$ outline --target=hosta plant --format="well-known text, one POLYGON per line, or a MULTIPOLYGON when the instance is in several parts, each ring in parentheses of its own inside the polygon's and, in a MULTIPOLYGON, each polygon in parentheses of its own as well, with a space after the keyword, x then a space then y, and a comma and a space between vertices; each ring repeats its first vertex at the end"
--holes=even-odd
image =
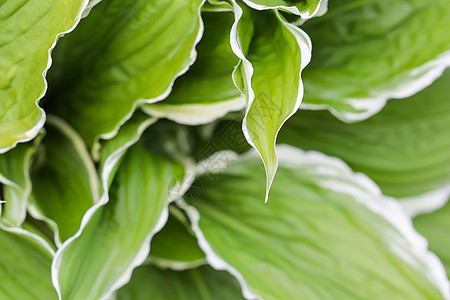
POLYGON ((450 64, 450 0, 383 0, 379 1, 315 0, 293 1, 281 0, 0 0, 0 300, 182 299, 320 299, 372 299, 413 300, 450 299, 450 203, 450 70, 445 70, 450 64))

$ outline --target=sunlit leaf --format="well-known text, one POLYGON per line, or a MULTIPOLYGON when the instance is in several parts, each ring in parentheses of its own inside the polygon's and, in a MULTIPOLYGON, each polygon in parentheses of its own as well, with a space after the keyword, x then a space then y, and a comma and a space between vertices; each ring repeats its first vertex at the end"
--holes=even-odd
POLYGON ((38 106, 40 98, 44 95, 47 88, 45 74, 51 63, 50 53, 60 35, 72 30, 79 20, 82 12, 88 1, 84 0, 61 1, 55 0, 40 1, 36 0, 17 0, 13 1, 0 1, 0 154, 13 147, 19 142, 27 141, 35 137, 45 122, 45 115, 43 110, 38 106))

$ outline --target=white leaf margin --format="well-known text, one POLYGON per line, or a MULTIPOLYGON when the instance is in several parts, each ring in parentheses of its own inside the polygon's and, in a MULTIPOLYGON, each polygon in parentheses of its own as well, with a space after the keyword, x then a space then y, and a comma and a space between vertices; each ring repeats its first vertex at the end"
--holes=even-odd
POLYGON ((254 2, 251 0, 243 0, 248 6, 254 9, 259 10, 278 9, 288 11, 293 14, 300 16, 303 19, 308 19, 314 17, 318 17, 324 15, 327 11, 328 4, 328 0, 320 0, 315 10, 311 13, 307 11, 303 12, 299 11, 299 9, 295 6, 290 6, 280 5, 270 6, 258 4, 254 2))
MULTIPOLYGON (((20 204, 21 208, 20 211, 23 212, 15 224, 6 224, 5 220, 1 219, 1 214, 0 217, 0 225, 18 227, 24 222, 26 216, 28 201, 32 191, 32 185, 29 170, 32 163, 32 159, 34 155, 40 141, 41 140, 37 139, 31 149, 28 149, 25 159, 24 167, 22 171, 24 175, 25 181, 25 186, 22 187, 6 177, 6 176, 0 173, 0 183, 6 185, 10 186, 18 191, 23 195, 22 200, 20 204)), ((3 204, 8 202, 0 199, 3 204)))
MULTIPOLYGON (((80 228, 75 235, 65 241, 55 254, 52 264, 52 282, 60 300, 62 300, 61 290, 59 284, 59 268, 64 254, 66 250, 71 244, 75 240, 80 236, 94 214, 99 208, 105 205, 109 202, 109 184, 114 168, 130 147, 137 143, 145 130, 151 125, 155 123, 158 119, 154 118, 150 118, 138 125, 134 136, 106 158, 104 163, 101 175, 101 183, 104 191, 98 202, 87 211, 83 217, 80 228)), ((169 204, 179 199, 180 195, 183 195, 187 191, 194 180, 193 174, 193 167, 187 162, 185 168, 186 170, 185 175, 181 183, 177 183, 169 193, 168 198, 156 223, 152 230, 143 242, 141 247, 132 262, 122 274, 104 293, 99 300, 111 298, 113 293, 131 280, 132 273, 135 268, 144 263, 150 251, 150 242, 154 235, 162 229, 168 220, 169 210, 168 208, 169 204)))
MULTIPOLYGON (((262 156, 257 149, 253 141, 247 128, 247 120, 250 109, 255 99, 255 94, 252 88, 252 78, 254 71, 252 64, 244 55, 240 41, 238 30, 238 25, 243 13, 242 9, 235 0, 232 0, 234 13, 235 13, 235 20, 230 33, 230 43, 233 51, 241 61, 244 70, 243 74, 246 86, 245 90, 246 94, 247 102, 244 119, 242 125, 242 130, 247 141, 260 155, 260 157, 263 162, 266 172, 266 187, 265 202, 268 201, 269 192, 278 166, 278 162, 275 164, 273 174, 269 174, 267 166, 262 156)), ((291 33, 297 42, 301 56, 301 65, 299 73, 299 80, 297 97, 295 105, 292 111, 284 120, 277 130, 273 147, 275 150, 275 156, 277 156, 276 149, 276 139, 285 122, 299 109, 304 95, 304 89, 301 74, 304 68, 308 65, 311 60, 312 52, 312 42, 308 35, 301 29, 285 21, 284 19, 276 9, 275 14, 279 20, 291 33)), ((235 81, 235 86, 239 88, 235 81)), ((236 66, 234 73, 237 69, 236 66)))
POLYGON ((74 19, 72 27, 71 27, 65 31, 58 33, 57 34, 53 43, 48 50, 48 57, 47 64, 45 68, 42 73, 42 77, 44 81, 44 89, 40 96, 36 99, 35 104, 41 114, 41 118, 35 126, 23 134, 26 137, 14 141, 12 145, 8 147, 0 148, 0 154, 4 153, 10 150, 15 147, 18 143, 22 143, 27 142, 35 138, 38 134, 41 129, 44 125, 46 120, 46 113, 39 105, 40 100, 43 98, 47 91, 48 87, 48 83, 46 79, 46 75, 52 64, 52 59, 51 54, 56 45, 59 38, 64 35, 73 31, 76 27, 80 21, 84 12, 88 5, 89 0, 84 0, 81 4, 80 9, 75 19, 74 19))
POLYGON ((445 206, 450 197, 450 184, 449 184, 432 191, 426 193, 419 196, 407 198, 402 198, 398 200, 400 204, 404 210, 410 217, 414 217, 418 215, 432 212, 437 210, 445 206))
MULTIPOLYGON (((346 185, 328 180, 324 180, 318 183, 324 188, 351 195, 353 199, 366 207, 371 211, 382 217, 398 230, 409 243, 411 252, 417 257, 421 258, 428 268, 426 275, 439 290, 446 300, 450 300, 450 283, 447 278, 446 272, 439 258, 429 250, 427 240, 415 230, 411 219, 396 200, 390 197, 384 196, 378 186, 368 177, 362 173, 356 173, 343 161, 335 157, 331 157, 316 151, 304 151, 289 145, 277 145, 279 156, 279 164, 286 168, 296 168, 302 166, 314 167, 316 174, 344 178, 357 185, 346 185)), ((180 206, 186 213, 191 222, 191 226, 197 237, 200 247, 205 253, 207 262, 214 268, 218 270, 226 270, 235 277, 241 285, 243 295, 247 299, 263 299, 258 295, 253 293, 242 275, 231 265, 216 254, 202 232, 199 226, 200 214, 196 208, 183 201, 180 206)), ((392 245, 391 250, 400 258, 410 264, 415 265, 404 254, 402 250, 392 245)), ((224 165, 219 168, 201 169, 201 173, 210 172, 216 173, 222 171, 228 167, 224 165)), ((254 150, 250 151, 240 157, 246 159, 258 157, 254 150)), ((229 158, 228 163, 239 160, 236 154, 232 155, 226 151, 229 158)), ((214 164, 203 163, 204 166, 214 164)), ((206 160, 215 159, 212 157, 206 160)))
MULTIPOLYGON (((36 234, 30 232, 22 228, 18 227, 10 227, 3 225, 5 224, 0 223, 0 230, 1 230, 25 237, 28 239, 32 240, 38 244, 49 253, 52 257, 55 255, 55 251, 52 248, 43 238, 36 234)), ((0 217, 1 215, 1 200, 0 202, 0 217)))
POLYGON ((450 50, 440 54, 437 58, 409 71, 407 74, 402 74, 402 83, 391 89, 378 90, 373 92, 373 96, 365 98, 349 98, 343 99, 344 103, 348 104, 356 110, 361 110, 361 112, 341 112, 335 109, 330 104, 313 104, 303 103, 299 108, 306 110, 328 110, 338 119, 346 123, 352 123, 364 120, 378 113, 386 104, 389 99, 402 99, 410 97, 429 86, 442 75, 446 68, 450 66, 450 50))
MULTIPOLYGON (((101 175, 101 183, 104 191, 101 196, 98 202, 89 209, 88 210, 83 217, 80 228, 75 235, 66 240, 56 252, 52 264, 52 282, 58 295, 59 299, 61 299, 61 292, 59 284, 59 269, 63 255, 72 242, 80 236, 94 214, 99 208, 105 205, 109 202, 109 197, 108 193, 109 189, 109 181, 115 166, 120 160, 129 148, 137 142, 145 130, 151 125, 157 121, 157 119, 150 118, 139 125, 135 134, 135 135, 108 156, 105 161, 101 175)), ((102 298, 107 298, 116 289, 128 282, 133 268, 128 272, 124 273, 102 298)))
POLYGON ((215 103, 199 104, 191 104, 173 105, 161 103, 146 105, 141 108, 145 113, 158 118, 166 118, 180 124, 191 125, 200 125, 212 122, 224 116, 229 112, 242 110, 246 105, 244 97, 239 97, 232 99, 215 103))
MULTIPOLYGON (((95 203, 99 201, 100 194, 99 189, 98 175, 89 153, 82 139, 76 131, 66 122, 62 119, 54 115, 48 115, 47 119, 47 123, 58 131, 68 139, 77 153, 89 175, 88 179, 92 197, 95 203)), ((44 212, 38 207, 35 204, 33 200, 29 200, 27 206, 28 211, 33 218, 44 222, 51 227, 54 232, 54 242, 59 248, 62 244, 59 234, 59 228, 56 222, 46 216, 44 212)))
MULTIPOLYGON (((132 117, 137 108, 145 104, 150 104, 158 102, 163 100, 168 97, 173 87, 175 80, 180 76, 186 73, 195 61, 197 57, 196 45, 200 42, 204 32, 204 24, 203 20, 201 16, 202 7, 206 0, 203 0, 199 5, 197 12, 199 29, 191 50, 189 60, 185 67, 174 76, 173 77, 167 89, 160 95, 156 97, 148 99, 141 98, 136 100, 133 105, 131 109, 125 117, 121 120, 119 122, 112 131, 96 136, 94 140, 94 144, 92 147, 93 154, 92 152, 93 157, 98 157, 98 153, 97 151, 100 147, 100 139, 107 140, 111 139, 116 136, 121 126, 128 120, 132 117)), ((95 4, 103 0, 96 0, 95 4)))
POLYGON ((182 271, 191 269, 199 267, 203 265, 208 264, 207 263, 206 259, 200 259, 193 261, 180 261, 162 258, 154 255, 150 255, 145 261, 144 264, 149 264, 154 265, 162 269, 168 269, 176 271, 182 271))

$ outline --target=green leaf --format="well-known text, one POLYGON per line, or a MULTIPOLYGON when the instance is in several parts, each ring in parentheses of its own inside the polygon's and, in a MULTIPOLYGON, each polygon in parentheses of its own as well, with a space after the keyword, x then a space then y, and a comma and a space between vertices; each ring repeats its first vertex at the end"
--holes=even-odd
POLYGON ((53 278, 58 291, 62 299, 93 299, 106 298, 115 290, 127 282, 131 275, 131 271, 146 258, 149 250, 149 241, 156 232, 160 230, 167 219, 168 192, 176 175, 183 173, 183 168, 176 164, 161 157, 156 156, 145 149, 143 144, 139 143, 130 149, 125 155, 108 192, 109 202, 102 201, 88 211, 84 218, 84 223, 80 233, 65 243, 57 252, 53 266, 53 278))
POLYGON ((10 229, 0 228, 0 278, 0 299, 5 300, 18 300, 57 299, 56 293, 52 285, 50 269, 53 254, 53 250, 40 238, 24 230, 17 228, 10 229))
POLYGON ((37 139, 33 142, 17 145, 16 148, 6 153, 0 155, 0 183, 3 183, 3 193, 5 202, 2 206, 3 213, 0 220, 4 225, 18 227, 22 224, 26 216, 26 208, 31 192, 31 183, 29 170, 33 156, 41 139, 37 139))
POLYGON ((276 8, 290 12, 303 18, 309 18, 313 16, 321 15, 325 13, 327 9, 327 4, 328 0, 243 0, 247 5, 255 9, 260 10, 274 9, 276 8))
POLYGON ((51 75, 53 87, 50 91, 47 103, 49 110, 65 119, 77 130, 90 147, 99 138, 112 138, 116 133, 119 126, 129 119, 136 107, 143 103, 151 103, 159 101, 167 97, 174 79, 185 71, 195 58, 195 46, 201 36, 203 29, 199 14, 203 0, 150 1, 113 0, 100 2, 80 24, 76 31, 62 41, 55 50, 55 67, 51 75))
POLYGON ((88 1, 84 0, 63 1, 53 0, 44 1, 34 0, 18 0, 14 1, 2 1, 0 8, 0 138, 0 154, 12 148, 19 142, 27 141, 35 137, 45 122, 45 113, 38 105, 40 99, 45 93, 47 86, 45 79, 45 74, 51 64, 50 54, 59 36, 72 30, 78 22, 82 12, 88 1))
POLYGON ((97 173, 85 145, 80 137, 63 121, 53 116, 49 116, 46 128, 47 133, 41 143, 37 152, 37 158, 31 169, 31 176, 33 187, 33 197, 30 203, 35 218, 54 221, 52 225, 57 225, 55 238, 58 244, 75 234, 79 228, 84 214, 99 198, 99 186, 97 173))
POLYGON ((229 11, 233 11, 233 7, 232 5, 229 1, 225 0, 207 0, 204 4, 202 8, 203 13, 204 12, 208 11, 209 12, 218 12, 229 11))
POLYGON ((245 7, 241 8, 235 3, 234 7, 236 18, 231 35, 231 42, 233 50, 242 61, 235 73, 235 81, 245 96, 247 101, 246 114, 243 125, 243 131, 248 141, 259 153, 265 165, 267 177, 266 186, 266 199, 277 168, 277 159, 275 149, 276 136, 283 123, 298 109, 303 95, 303 87, 300 76, 302 69, 309 63, 311 47, 309 39, 303 31, 285 21, 278 11, 269 11, 257 12, 245 7))
POLYGON ((437 254, 443 263, 446 269, 448 278, 450 278, 450 204, 450 200, 444 207, 438 210, 422 215, 416 217, 413 220, 414 225, 418 232, 425 236, 428 240, 430 249, 437 254))
POLYGON ((450 93, 450 69, 444 75, 428 88, 410 98, 402 100, 391 100, 380 113, 362 122, 350 125, 340 122, 327 112, 323 111, 300 111, 288 121, 280 134, 279 141, 286 143, 308 150, 317 150, 342 159, 351 166, 353 170, 362 172, 367 175, 377 183, 385 194, 399 198, 416 197, 431 192, 423 201, 436 201, 447 200, 449 196, 450 174, 450 141, 448 133, 450 126, 450 103, 447 98, 450 93))
POLYGON ((182 212, 173 207, 169 207, 171 213, 167 222, 162 230, 156 234, 152 240, 150 255, 146 260, 163 268, 169 268, 177 270, 181 270, 196 267, 206 262, 204 253, 199 247, 195 235, 190 228, 190 224, 182 212))
POLYGON ((302 27, 309 35, 314 46, 312 55, 314 59, 304 73, 305 96, 302 107, 310 109, 328 109, 337 117, 347 122, 365 119, 378 112, 390 98, 402 98, 409 97, 432 83, 450 63, 450 36, 447 31, 450 26, 450 0, 423 1, 419 0, 368 1, 336 0, 330 2, 328 13, 323 17, 307 21, 302 27))
POLYGON ((195 62, 188 72, 176 80, 171 94, 163 102, 143 106, 144 111, 156 117, 165 117, 183 124, 195 125, 207 123, 225 115, 229 111, 242 110, 245 106, 245 101, 239 91, 235 86, 232 79, 232 73, 239 60, 233 52, 230 45, 230 32, 234 19, 232 12, 203 12, 202 17, 205 28, 203 36, 197 47, 198 56, 195 62))
POLYGON ((204 266, 194 269, 183 271, 162 270, 154 266, 149 265, 140 267, 134 272, 130 283, 117 292, 116 300, 144 300, 148 299, 161 300, 173 299, 182 300, 208 300, 212 299, 219 300, 233 300, 244 299, 241 294, 239 284, 231 275, 224 271, 218 271, 213 269, 209 266, 204 266))
POLYGON ((113 179, 121 160, 130 147, 137 143, 146 129, 158 120, 148 116, 141 112, 136 112, 120 129, 117 134, 113 139, 102 142, 97 149, 93 149, 94 154, 98 157, 100 168, 100 174, 102 182, 102 192, 107 191, 112 182, 113 179))
POLYGON ((285 146, 277 148, 280 155, 280 166, 271 191, 271 201, 267 204, 260 202, 263 192, 258 188, 265 182, 264 173, 256 155, 248 155, 233 163, 218 174, 207 172, 193 185, 202 187, 196 205, 186 207, 200 244, 206 255, 208 261, 215 269, 227 269, 240 280, 247 297, 259 296, 264 299, 444 299, 449 296, 449 286, 442 265, 426 248, 426 241, 414 231, 410 220, 401 209, 398 203, 382 196, 375 184, 362 174, 355 174, 341 161, 316 152, 305 152, 285 146))

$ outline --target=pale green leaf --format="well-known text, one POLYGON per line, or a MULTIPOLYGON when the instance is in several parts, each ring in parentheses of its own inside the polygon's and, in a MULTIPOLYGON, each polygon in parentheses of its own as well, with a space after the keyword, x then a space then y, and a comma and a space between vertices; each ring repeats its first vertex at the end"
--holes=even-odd
POLYGON ((266 199, 277 168, 277 159, 275 149, 276 136, 283 123, 298 109, 303 95, 303 85, 300 77, 302 69, 309 63, 311 47, 309 39, 305 33, 296 27, 286 22, 277 11, 254 11, 248 8, 240 7, 235 2, 236 21, 231 34, 231 40, 233 51, 243 60, 235 74, 235 81, 246 97, 247 103, 246 114, 243 125, 243 131, 248 141, 260 154, 265 166, 267 175, 266 190, 266 199))
POLYGON ((260 201, 263 194, 260 187, 265 181, 264 171, 255 155, 247 156, 233 163, 218 174, 206 173, 193 185, 202 186, 196 205, 186 208, 207 259, 215 268, 228 270, 239 279, 245 288, 245 295, 249 297, 257 295, 264 299, 399 299, 445 299, 449 297, 449 287, 442 264, 426 248, 426 241, 414 231, 410 220, 395 201, 384 197, 374 183, 362 174, 355 174, 341 161, 316 152, 304 152, 298 149, 285 146, 278 148, 280 156, 280 166, 271 191, 271 201, 266 204, 260 201))
POLYGON ((389 98, 402 98, 409 97, 427 86, 440 75, 446 66, 450 65, 450 0, 434 0, 428 1, 416 0, 368 1, 336 0, 330 2, 328 13, 323 17, 307 21, 302 27, 309 35, 314 46, 312 54, 314 58, 304 73, 305 96, 302 107, 314 109, 330 109, 333 114, 345 121, 352 121, 365 119, 378 112, 389 98))
POLYGON ((0 228, 0 299, 5 300, 37 300, 46 299, 50 300, 57 299, 57 295, 52 285, 50 269, 53 254, 53 250, 41 239, 19 228, 10 229, 0 228))
POLYGON ((413 221, 415 228, 428 239, 430 249, 437 254, 443 263, 446 269, 448 278, 450 278, 450 207, 450 200, 443 208, 423 215, 417 216, 413 221))
POLYGON ((391 100, 380 113, 364 121, 350 125, 341 122, 325 111, 300 111, 288 121, 280 134, 279 141, 309 150, 317 150, 342 159, 356 171, 360 171, 367 175, 379 185, 384 194, 393 196, 398 198, 415 197, 441 189, 440 195, 433 193, 427 199, 432 202, 442 197, 445 202, 449 195, 449 190, 446 186, 450 185, 450 140, 449 136, 450 120, 450 69, 444 75, 428 88, 410 98, 401 100, 391 100))
POLYGON ((65 240, 77 232, 84 214, 99 198, 99 186, 97 173, 85 145, 80 137, 64 121, 49 115, 46 127, 46 134, 39 146, 36 158, 31 170, 31 178, 33 186, 31 205, 36 218, 53 220, 57 227, 55 239, 58 243, 65 240))
POLYGON ((97 299, 108 296, 115 290, 127 282, 133 269, 144 261, 149 251, 149 241, 156 232, 160 230, 167 218, 167 209, 169 193, 174 177, 183 172, 183 168, 176 164, 163 158, 150 153, 141 142, 128 151, 121 162, 108 193, 110 202, 101 201, 102 206, 93 207, 85 216, 85 223, 78 235, 73 239, 69 240, 57 252, 53 266, 53 278, 60 294, 63 299, 97 299))
POLYGON ((15 0, 13 1, 2 1, 0 5, 0 153, 4 152, 13 147, 19 142, 27 141, 35 137, 44 123, 45 117, 44 111, 38 106, 39 100, 44 94, 46 90, 45 74, 51 63, 50 53, 60 35, 72 30, 79 20, 82 12, 88 1, 84 0, 61 1, 55 0, 40 1, 36 0, 15 0))
POLYGON ((48 109, 68 121, 80 134, 90 147, 99 138, 110 138, 115 135, 120 125, 129 119, 136 107, 142 103, 150 103, 160 101, 168 95, 174 78, 184 72, 196 57, 194 47, 200 38, 203 30, 199 14, 203 0, 167 0, 153 1, 111 0, 98 3, 72 34, 63 39, 55 50, 55 67, 50 75, 51 85, 47 101, 48 109))
POLYGON ((243 109, 245 105, 245 101, 239 91, 235 86, 232 79, 232 73, 239 60, 233 52, 230 45, 230 32, 234 19, 232 12, 203 12, 202 17, 205 28, 203 36, 196 49, 198 54, 196 61, 187 73, 183 75, 176 80, 171 93, 164 101, 143 106, 144 111, 156 117, 165 117, 183 124, 197 125, 210 122, 224 115, 228 112, 243 109))
POLYGON ((130 283, 118 291, 116 298, 118 300, 185 300, 236 300, 243 299, 240 290, 239 283, 231 275, 224 271, 218 271, 213 269, 209 266, 204 266, 194 269, 183 271, 162 270, 154 266, 149 265, 140 267, 133 273, 130 283))

